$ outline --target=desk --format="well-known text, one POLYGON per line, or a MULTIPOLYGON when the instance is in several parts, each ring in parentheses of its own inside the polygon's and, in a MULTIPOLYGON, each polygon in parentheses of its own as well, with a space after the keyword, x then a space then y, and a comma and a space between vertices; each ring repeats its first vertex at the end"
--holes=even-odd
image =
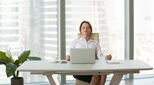
MULTIPOLYGON (((147 64, 141 61, 133 60, 124 60, 118 61, 120 64, 109 64, 105 62, 102 60, 96 60, 95 64, 70 64, 69 62, 65 64, 59 63, 55 63, 47 61, 27 61, 20 66, 17 70, 21 72, 37 72, 41 74, 46 75, 50 83, 50 84, 55 85, 57 85, 56 84, 52 76, 52 74, 72 75, 93 75, 110 74, 114 74, 111 80, 110 85, 119 85, 120 82, 123 76, 124 75, 130 73, 138 73, 142 70, 152 70, 153 68, 147 64)), ((117 61, 113 61, 113 62, 117 62, 117 61)))

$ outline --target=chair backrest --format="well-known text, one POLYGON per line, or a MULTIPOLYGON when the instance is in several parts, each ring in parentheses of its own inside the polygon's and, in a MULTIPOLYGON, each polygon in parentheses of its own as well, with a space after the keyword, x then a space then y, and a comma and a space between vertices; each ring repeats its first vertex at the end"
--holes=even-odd
MULTIPOLYGON (((91 39, 96 40, 99 42, 99 34, 97 33, 91 33, 91 37, 90 35, 91 39)), ((81 33, 78 33, 78 38, 81 38, 82 37, 81 33)))

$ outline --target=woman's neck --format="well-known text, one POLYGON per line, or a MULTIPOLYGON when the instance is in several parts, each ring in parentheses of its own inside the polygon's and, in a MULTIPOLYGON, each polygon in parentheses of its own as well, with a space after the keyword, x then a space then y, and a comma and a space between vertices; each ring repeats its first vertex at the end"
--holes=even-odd
POLYGON ((90 38, 90 36, 88 35, 82 35, 82 36, 87 42, 90 38))

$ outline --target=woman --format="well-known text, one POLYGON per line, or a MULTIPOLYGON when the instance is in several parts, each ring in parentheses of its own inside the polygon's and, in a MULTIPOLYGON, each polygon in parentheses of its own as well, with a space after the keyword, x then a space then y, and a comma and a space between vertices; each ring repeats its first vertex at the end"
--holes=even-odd
MULTIPOLYGON (((92 28, 91 24, 87 21, 83 21, 80 25, 79 30, 82 36, 81 38, 77 39, 74 40, 71 45, 71 48, 94 48, 96 49, 96 53, 97 57, 96 59, 100 59, 104 58, 105 60, 105 57, 102 55, 99 43, 95 40, 90 39, 90 36, 92 32, 92 28)), ((74 76, 75 78, 86 82, 90 83, 90 85, 105 85, 106 77, 106 75, 95 75, 91 76, 93 75, 90 75, 86 76, 74 76)), ((111 60, 112 55, 111 57, 111 55, 107 55, 106 57, 107 60, 111 60)), ((70 60, 70 56, 66 56, 66 59, 69 60, 70 60)))

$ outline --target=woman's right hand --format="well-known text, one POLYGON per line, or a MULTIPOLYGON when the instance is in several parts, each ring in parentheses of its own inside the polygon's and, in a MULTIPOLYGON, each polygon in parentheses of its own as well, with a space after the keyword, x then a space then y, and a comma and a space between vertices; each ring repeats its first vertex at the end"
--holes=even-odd
POLYGON ((111 60, 112 59, 112 55, 107 55, 106 58, 106 60, 111 60))
POLYGON ((70 61, 70 56, 68 54, 66 57, 66 60, 70 61))

